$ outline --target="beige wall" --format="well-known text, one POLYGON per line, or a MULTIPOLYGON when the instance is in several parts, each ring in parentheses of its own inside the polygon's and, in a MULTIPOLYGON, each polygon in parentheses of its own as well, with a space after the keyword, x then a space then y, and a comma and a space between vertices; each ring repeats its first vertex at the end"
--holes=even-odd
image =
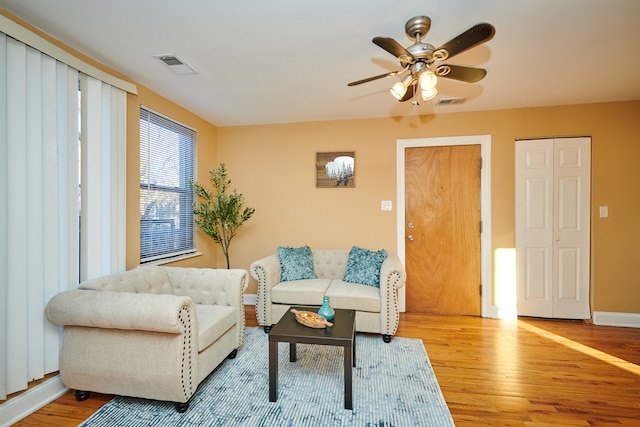
MULTIPOLYGON (((218 160, 227 164, 233 187, 244 194, 248 205, 257 209, 254 217, 241 228, 231 247, 231 267, 248 268, 252 261, 275 252, 277 245, 305 245, 324 248, 360 246, 396 250, 396 143, 397 139, 488 134, 492 136, 492 250, 515 247, 514 223, 514 145, 517 138, 587 135, 592 136, 592 310, 640 313, 640 285, 636 277, 636 264, 640 258, 640 223, 634 219, 640 206, 640 123, 640 101, 632 102, 505 110, 471 113, 457 113, 415 117, 218 128, 218 160), (326 151, 356 151, 356 188, 319 189, 315 187, 315 153, 326 151), (384 212, 379 209, 382 199, 394 201, 394 212, 384 212), (610 218, 602 219, 596 216, 600 205, 609 205, 610 218)), ((256 284, 252 281, 247 293, 256 293, 256 284)))

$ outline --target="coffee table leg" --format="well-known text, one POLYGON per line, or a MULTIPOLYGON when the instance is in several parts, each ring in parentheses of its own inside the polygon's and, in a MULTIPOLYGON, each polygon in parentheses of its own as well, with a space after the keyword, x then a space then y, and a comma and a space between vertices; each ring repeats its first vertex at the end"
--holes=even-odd
POLYGON ((353 361, 353 367, 356 367, 356 341, 355 330, 354 332, 353 341, 353 345, 352 349, 353 349, 352 355, 353 361))
POLYGON ((296 343, 292 342, 290 344, 290 362, 295 362, 297 359, 296 343))
POLYGON ((352 399, 352 376, 353 354, 353 346, 349 346, 344 348, 344 377, 345 409, 353 410, 352 399))
POLYGON ((277 402, 277 393, 278 371, 278 342, 274 341, 269 341, 269 402, 277 402))

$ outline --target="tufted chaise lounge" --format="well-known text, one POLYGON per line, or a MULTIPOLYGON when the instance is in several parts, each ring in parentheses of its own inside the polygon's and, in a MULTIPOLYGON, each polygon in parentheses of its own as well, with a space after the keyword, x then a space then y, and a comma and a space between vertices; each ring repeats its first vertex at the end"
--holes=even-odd
POLYGON ((329 296, 331 307, 339 309, 356 309, 356 331, 382 334, 384 341, 388 343, 396 332, 399 322, 399 311, 396 290, 405 285, 406 275, 399 257, 393 253, 388 253, 380 269, 380 288, 342 281, 345 275, 349 258, 349 250, 337 249, 312 249, 313 269, 317 279, 310 279, 281 282, 281 266, 277 253, 251 263, 250 273, 258 283, 258 291, 256 307, 256 316, 259 324, 268 332, 292 305, 321 305, 325 294, 329 296))
POLYGON ((178 412, 184 412, 199 383, 205 378, 227 357, 234 358, 243 341, 245 322, 243 300, 243 293, 248 283, 248 272, 244 270, 209 269, 150 266, 86 281, 80 284, 77 290, 65 291, 53 297, 47 304, 46 317, 51 323, 64 326, 60 360, 60 373, 62 381, 68 388, 75 389, 77 400, 85 400, 91 391, 175 402, 178 412))

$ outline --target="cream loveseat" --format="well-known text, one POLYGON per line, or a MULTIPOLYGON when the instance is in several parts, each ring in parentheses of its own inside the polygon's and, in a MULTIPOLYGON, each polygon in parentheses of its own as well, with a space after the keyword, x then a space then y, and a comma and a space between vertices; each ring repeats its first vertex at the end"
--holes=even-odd
POLYGON ((389 342, 396 331, 399 323, 399 311, 397 301, 397 289, 404 286, 406 278, 405 271, 397 255, 383 251, 374 252, 355 247, 350 250, 336 249, 282 248, 277 251, 281 249, 306 252, 310 254, 310 259, 293 259, 291 263, 294 267, 306 264, 306 273, 295 275, 291 279, 302 277, 317 277, 297 280, 286 280, 281 262, 283 253, 276 253, 252 263, 249 271, 258 284, 256 314, 258 322, 267 333, 292 305, 308 305, 321 306, 324 295, 329 296, 330 304, 334 309, 356 309, 356 330, 360 332, 380 333, 385 342, 389 342), (368 285, 353 282, 354 275, 349 276, 349 270, 357 271, 358 266, 368 268, 369 273, 379 272, 379 288, 373 282, 368 285), (361 265, 373 262, 376 258, 380 263, 377 271, 374 265, 361 265), (357 248, 362 256, 358 258, 353 256, 357 248))
POLYGON ((247 270, 234 270, 149 266, 82 282, 78 289, 63 292, 55 296, 48 302, 45 313, 48 320, 54 324, 64 326, 60 360, 60 375, 65 386, 75 390, 76 399, 80 401, 88 399, 90 391, 174 402, 179 413, 187 410, 189 400, 202 380, 206 377, 227 357, 234 358, 243 341, 245 320, 243 294, 249 279, 247 270))

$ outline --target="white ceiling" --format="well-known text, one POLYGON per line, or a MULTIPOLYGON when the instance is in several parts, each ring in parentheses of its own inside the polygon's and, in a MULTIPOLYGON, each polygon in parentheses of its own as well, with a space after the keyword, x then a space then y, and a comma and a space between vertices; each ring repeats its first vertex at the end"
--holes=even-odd
POLYGON ((640 100, 640 0, 404 0, 400 2, 385 0, 223 0, 0 0, 0 7, 25 20, 62 41, 219 126, 226 126, 367 118, 631 100, 640 100), (412 43, 404 33, 404 22, 416 15, 428 15, 433 23, 424 41, 437 47, 481 21, 495 25, 497 35, 490 41, 445 62, 487 69, 486 79, 472 84, 440 78, 438 99, 417 106, 396 101, 387 90, 399 77, 387 78, 348 88, 346 83, 399 69, 397 59, 371 42, 374 36, 392 37, 405 47, 412 43), (196 75, 177 76, 152 56, 159 54, 174 54, 200 72, 196 75), (469 98, 463 105, 434 106, 439 98, 469 98))

